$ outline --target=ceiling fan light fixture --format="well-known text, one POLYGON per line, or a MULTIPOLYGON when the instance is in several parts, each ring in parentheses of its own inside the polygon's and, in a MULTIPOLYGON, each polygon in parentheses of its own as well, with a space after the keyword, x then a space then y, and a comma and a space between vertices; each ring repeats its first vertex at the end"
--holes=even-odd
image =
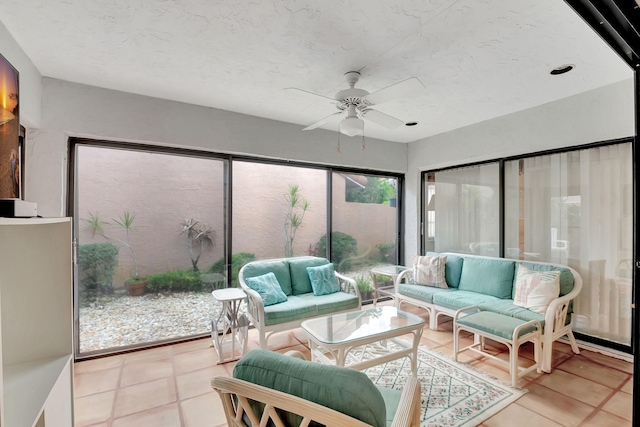
POLYGON ((351 137, 359 135, 363 135, 364 129, 364 122, 357 117, 348 117, 340 122, 339 127, 340 132, 346 135, 351 137))

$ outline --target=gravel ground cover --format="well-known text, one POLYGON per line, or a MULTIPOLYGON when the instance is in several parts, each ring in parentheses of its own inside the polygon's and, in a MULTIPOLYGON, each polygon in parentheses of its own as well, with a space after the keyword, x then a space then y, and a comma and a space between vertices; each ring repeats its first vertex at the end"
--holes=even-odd
MULTIPOLYGON (((210 292, 202 293, 185 292, 169 294, 148 294, 136 297, 125 295, 114 295, 102 298, 86 307, 81 307, 79 311, 80 337, 80 353, 119 347, 207 333, 211 333, 211 319, 220 316, 221 304, 217 303, 210 292)), ((370 278, 369 270, 375 266, 367 266, 350 271, 346 275, 353 278, 362 277, 370 278)), ((244 302, 240 311, 247 311, 244 302)))

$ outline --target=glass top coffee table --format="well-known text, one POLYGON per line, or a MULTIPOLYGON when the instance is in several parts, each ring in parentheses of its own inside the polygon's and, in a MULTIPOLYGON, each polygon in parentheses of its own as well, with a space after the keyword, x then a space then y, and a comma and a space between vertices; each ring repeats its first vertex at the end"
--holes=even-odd
POLYGON ((383 306, 371 309, 337 314, 303 321, 301 325, 307 336, 311 353, 312 360, 317 362, 349 367, 360 370, 404 357, 410 357, 412 374, 416 375, 417 357, 417 350, 425 321, 418 316, 399 310, 395 307, 383 306), (409 339, 401 337, 410 334, 409 339), (395 345, 389 347, 389 341, 395 345))

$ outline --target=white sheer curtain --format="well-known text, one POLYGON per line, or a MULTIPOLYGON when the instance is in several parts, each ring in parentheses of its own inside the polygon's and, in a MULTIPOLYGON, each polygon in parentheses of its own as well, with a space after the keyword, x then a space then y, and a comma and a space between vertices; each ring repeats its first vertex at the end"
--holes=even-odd
POLYGON ((631 143, 619 144, 507 162, 505 166, 506 199, 505 206, 507 247, 519 247, 518 258, 527 258, 570 265, 580 273, 584 281, 584 287, 574 306, 573 326, 575 331, 628 345, 631 338, 631 266, 632 248, 632 168, 631 143))
POLYGON ((482 165, 453 169, 435 173, 435 202, 427 209, 435 209, 435 251, 440 252, 452 251, 466 253, 476 253, 491 256, 499 256, 499 166, 497 162, 482 165))

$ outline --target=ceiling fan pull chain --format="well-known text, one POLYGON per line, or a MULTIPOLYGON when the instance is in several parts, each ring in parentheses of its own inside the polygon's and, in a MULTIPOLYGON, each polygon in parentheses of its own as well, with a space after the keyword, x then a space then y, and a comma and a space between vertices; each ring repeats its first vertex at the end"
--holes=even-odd
POLYGON ((366 147, 365 143, 365 139, 364 134, 363 132, 362 139, 362 151, 364 151, 366 147))
POLYGON ((340 132, 337 132, 337 151, 340 155, 341 154, 340 143, 340 132))

